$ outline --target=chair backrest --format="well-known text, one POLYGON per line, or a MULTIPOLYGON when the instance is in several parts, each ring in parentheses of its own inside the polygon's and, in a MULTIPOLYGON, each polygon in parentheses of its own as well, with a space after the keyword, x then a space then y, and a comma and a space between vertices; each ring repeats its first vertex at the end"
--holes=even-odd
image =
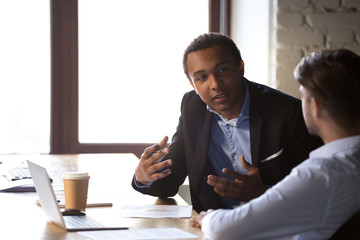
POLYGON ((331 240, 359 240, 360 238, 360 211, 355 214, 348 220, 334 233, 330 239, 331 240))

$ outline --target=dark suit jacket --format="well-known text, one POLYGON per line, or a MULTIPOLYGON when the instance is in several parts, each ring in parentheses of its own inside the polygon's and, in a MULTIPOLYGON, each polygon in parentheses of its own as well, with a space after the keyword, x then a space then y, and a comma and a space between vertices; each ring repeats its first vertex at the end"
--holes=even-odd
MULTIPOLYGON (((310 151, 321 144, 319 139, 310 137, 303 119, 300 100, 263 85, 245 80, 249 87, 250 97, 250 143, 253 165, 259 168, 263 183, 267 185, 274 185, 288 174, 292 168, 307 158, 310 151), (267 161, 265 159, 277 153, 281 153, 280 155, 267 161)), ((170 152, 164 159, 173 159, 172 174, 165 178, 154 182, 149 188, 140 188, 136 186, 134 179, 132 185, 137 191, 159 197, 168 197, 173 196, 178 192, 178 188, 188 175, 193 208, 198 212, 209 209, 225 208, 220 198, 206 182, 207 176, 213 172, 211 164, 208 158, 208 148, 213 114, 206 109, 206 105, 193 90, 184 95, 181 106, 181 114, 177 128, 169 147, 170 152)))

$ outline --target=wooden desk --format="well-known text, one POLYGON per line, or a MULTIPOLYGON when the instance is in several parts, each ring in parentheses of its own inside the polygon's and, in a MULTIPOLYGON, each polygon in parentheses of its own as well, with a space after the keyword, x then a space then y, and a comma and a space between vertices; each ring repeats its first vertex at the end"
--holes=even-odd
MULTIPOLYGON (((177 195, 173 198, 164 200, 141 194, 132 189, 131 182, 134 171, 139 159, 133 154, 72 154, 70 155, 0 155, 0 160, 31 160, 47 168, 49 174, 55 185, 62 182, 62 173, 65 171, 88 171, 90 176, 89 189, 89 199, 93 197, 98 198, 98 197, 105 198, 113 202, 113 207, 97 208, 87 208, 86 212, 90 216, 98 214, 103 214, 107 211, 111 211, 115 208, 128 203, 155 204, 171 204, 186 205, 185 201, 177 195)), ((47 222, 43 210, 35 204, 37 197, 37 193, 0 193, 0 239, 87 239, 75 232, 66 232, 54 225, 47 222)), ((178 219, 156 219, 134 218, 126 218, 125 220, 131 224, 130 229, 147 228, 176 227, 199 236, 201 239, 205 239, 200 230, 201 229, 190 227, 188 218, 178 219)))

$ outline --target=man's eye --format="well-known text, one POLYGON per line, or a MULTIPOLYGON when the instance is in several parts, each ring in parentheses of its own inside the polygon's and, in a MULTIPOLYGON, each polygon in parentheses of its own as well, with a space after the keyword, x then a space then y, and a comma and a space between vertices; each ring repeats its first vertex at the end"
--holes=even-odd
POLYGON ((206 79, 206 75, 201 75, 197 77, 196 80, 199 81, 204 81, 206 79))
POLYGON ((223 73, 224 72, 228 70, 226 69, 228 68, 224 67, 219 69, 219 73, 223 73))

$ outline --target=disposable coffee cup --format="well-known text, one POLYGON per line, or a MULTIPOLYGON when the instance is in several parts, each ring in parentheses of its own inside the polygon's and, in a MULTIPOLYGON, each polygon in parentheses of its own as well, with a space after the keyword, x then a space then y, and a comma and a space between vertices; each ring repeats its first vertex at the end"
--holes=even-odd
POLYGON ((75 210, 84 211, 86 208, 88 189, 88 185, 90 177, 87 172, 68 172, 63 174, 64 189, 65 199, 65 209, 68 210, 75 210))

